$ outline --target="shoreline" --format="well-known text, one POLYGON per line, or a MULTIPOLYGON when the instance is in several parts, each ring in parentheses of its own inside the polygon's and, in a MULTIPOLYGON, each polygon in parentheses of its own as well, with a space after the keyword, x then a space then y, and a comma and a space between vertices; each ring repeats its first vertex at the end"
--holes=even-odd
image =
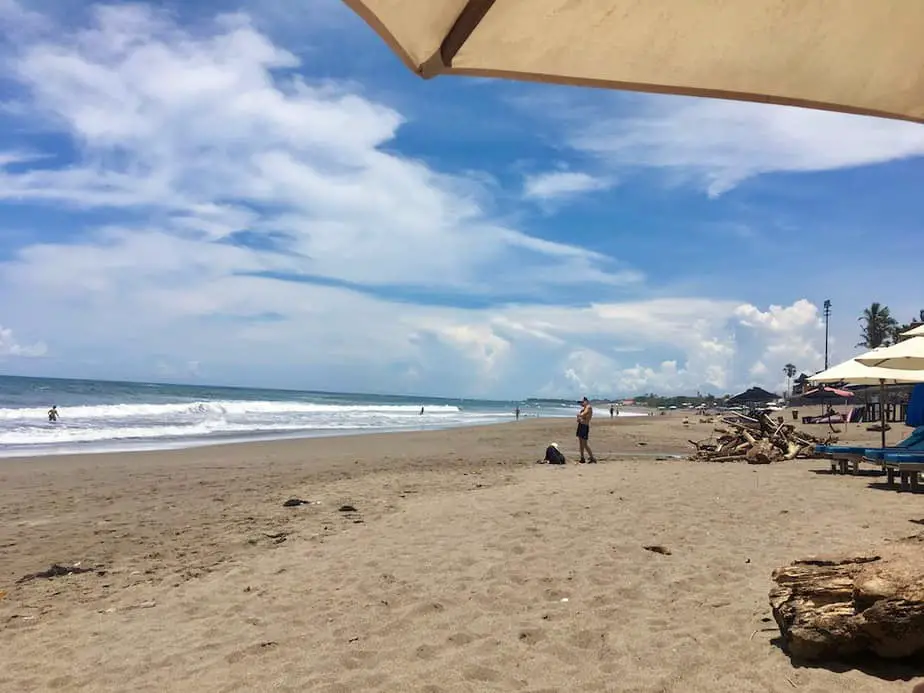
MULTIPOLYGON (((425 425, 418 428, 399 428, 309 429, 289 431, 254 431, 252 435, 233 433, 221 433, 207 436, 180 438, 114 439, 107 441, 80 442, 54 447, 40 445, 24 446, 14 449, 0 447, 0 464, 7 460, 84 455, 123 454, 132 454, 144 452, 165 452, 208 447, 297 440, 309 440, 400 433, 423 433, 486 426, 492 426, 532 422, 538 420, 556 420, 574 418, 571 412, 560 414, 549 414, 541 416, 522 416, 520 422, 513 420, 513 415, 490 422, 465 422, 425 425)), ((644 413, 627 413, 622 415, 623 419, 645 418, 644 413)))
MULTIPOLYGON (((567 442, 574 438, 573 416, 526 417, 518 421, 450 425, 419 430, 375 430, 351 432, 335 432, 323 435, 294 436, 209 441, 202 444, 122 450, 91 450, 0 456, 0 469, 6 464, 29 464, 43 462, 53 466, 56 462, 120 458, 131 459, 140 458, 188 461, 198 458, 211 458, 234 452, 256 455, 270 454, 287 455, 300 451, 335 454, 350 447, 352 441, 368 441, 363 450, 380 442, 386 444, 404 439, 412 444, 438 442, 441 436, 448 433, 488 431, 505 428, 511 433, 557 429, 560 439, 567 442)), ((605 420, 609 426, 629 426, 643 422, 656 422, 655 418, 638 415, 605 420)), ((622 455, 638 453, 642 458, 654 455, 674 455, 679 453, 676 445, 669 451, 651 451, 641 448, 636 451, 623 451, 616 453, 622 455)), ((537 453, 540 458, 549 442, 536 442, 537 453)), ((595 423, 595 431, 603 428, 602 423, 595 423)))

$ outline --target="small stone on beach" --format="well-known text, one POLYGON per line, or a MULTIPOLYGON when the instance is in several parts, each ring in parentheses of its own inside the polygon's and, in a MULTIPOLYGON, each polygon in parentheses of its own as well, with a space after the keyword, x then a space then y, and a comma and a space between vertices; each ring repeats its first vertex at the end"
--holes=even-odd
POLYGON ((663 555, 673 555, 669 548, 659 545, 649 545, 647 546, 642 546, 645 550, 663 555))

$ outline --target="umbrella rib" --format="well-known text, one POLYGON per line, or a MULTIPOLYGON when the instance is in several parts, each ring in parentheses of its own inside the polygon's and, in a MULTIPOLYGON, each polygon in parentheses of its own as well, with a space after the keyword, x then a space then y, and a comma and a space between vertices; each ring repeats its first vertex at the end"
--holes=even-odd
POLYGON ((438 51, 420 66, 418 72, 423 78, 428 79, 436 76, 450 67, 455 56, 482 21, 497 0, 468 0, 455 22, 443 40, 438 51))

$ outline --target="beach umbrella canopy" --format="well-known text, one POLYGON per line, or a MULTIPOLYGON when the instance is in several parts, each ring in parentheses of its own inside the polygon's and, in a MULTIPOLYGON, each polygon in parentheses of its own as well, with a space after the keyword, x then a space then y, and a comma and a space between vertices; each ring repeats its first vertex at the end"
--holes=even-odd
POLYGON ((850 359, 819 373, 809 377, 808 381, 814 383, 846 383, 852 385, 872 385, 885 384, 924 383, 924 371, 902 370, 865 366, 854 359, 850 359))
POLYGON ((917 336, 900 342, 891 346, 873 351, 856 358, 859 363, 869 366, 880 367, 887 369, 918 370, 924 370, 924 337, 917 336))
POLYGON ((727 400, 727 404, 733 405, 770 402, 779 399, 778 395, 767 391, 759 387, 753 387, 745 391, 734 396, 727 400))
POLYGON ((924 122, 924 2, 913 0, 744 0, 395 0, 343 0, 376 31, 409 68, 424 78, 447 74, 505 78, 648 92, 692 95, 792 105, 924 122))
MULTIPOLYGON (((810 382, 818 383, 833 382, 843 382, 854 385, 879 385, 881 440, 882 447, 886 447, 885 430, 885 406, 881 406, 886 402, 885 385, 916 383, 924 383, 924 370, 916 371, 884 368, 864 365, 857 359, 849 359, 809 378, 810 382)), ((866 353, 860 358, 873 356, 882 352, 886 349, 880 348, 866 353)))
POLYGON ((924 325, 920 325, 901 333, 901 337, 911 337, 924 336, 924 325))

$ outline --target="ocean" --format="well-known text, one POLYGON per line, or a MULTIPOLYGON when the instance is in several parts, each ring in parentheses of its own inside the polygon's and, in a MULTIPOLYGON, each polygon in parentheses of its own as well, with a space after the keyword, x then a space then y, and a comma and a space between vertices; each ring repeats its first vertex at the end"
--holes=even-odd
POLYGON ((575 407, 553 402, 523 402, 333 393, 242 388, 0 376, 0 457, 181 448, 228 442, 396 431, 416 431, 512 421, 518 405, 523 416, 574 416, 575 407), (60 415, 56 423, 48 422, 47 411, 54 404, 60 415))

